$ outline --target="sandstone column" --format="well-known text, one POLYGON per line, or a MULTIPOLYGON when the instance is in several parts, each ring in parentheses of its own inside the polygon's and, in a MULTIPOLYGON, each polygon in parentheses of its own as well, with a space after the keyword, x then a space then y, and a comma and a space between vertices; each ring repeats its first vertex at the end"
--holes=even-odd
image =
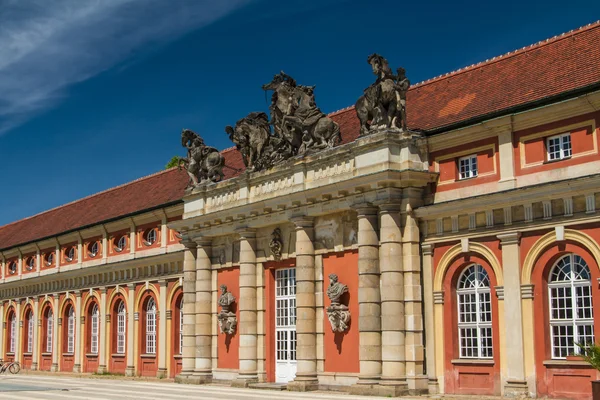
POLYGON ((426 368, 428 379, 428 388, 430 394, 435 394, 439 392, 439 387, 437 382, 435 350, 435 328, 433 288, 433 246, 430 244, 424 244, 421 246, 422 252, 423 284, 424 300, 425 327, 426 343, 425 341, 426 361, 426 368))
MULTIPOLYGON (((106 335, 108 318, 106 299, 107 289, 105 286, 100 289, 100 299, 98 321, 99 336, 98 341, 98 355, 99 359, 98 372, 100 374, 107 372, 107 365, 106 361, 107 353, 107 344, 108 340, 106 335)), ((92 323, 89 320, 88 323, 92 323)), ((116 320, 114 323, 117 324, 116 320)))
MULTIPOLYGON (((158 365, 157 378, 165 378, 167 375, 167 332, 167 280, 159 280, 158 322, 158 365)), ((174 341, 174 338, 170 339, 174 341)))
POLYGON ((81 323, 82 319, 81 300, 81 293, 78 289, 75 293, 76 298, 75 307, 75 330, 74 363, 73 372, 77 373, 81 372, 81 364, 82 344, 82 340, 81 333, 82 335, 81 323))
POLYGON ((254 229, 245 229, 238 230, 240 237, 240 255, 239 300, 238 304, 240 320, 238 326, 238 332, 240 340, 239 349, 239 371, 237 379, 231 385, 239 387, 244 387, 258 380, 257 371, 257 321, 256 256, 256 234, 254 229))
POLYGON ((195 239, 197 246, 195 296, 195 368, 192 380, 196 383, 209 383, 212 379, 212 278, 211 274, 212 264, 211 260, 212 250, 212 240, 204 238, 195 239))
POLYGON ((503 266, 504 286, 504 324, 506 331, 506 375, 504 385, 504 395, 513 396, 525 395, 529 392, 525 377, 523 335, 520 272, 520 250, 519 245, 520 233, 513 232, 496 236, 501 242, 503 266))
POLYGON ((354 321, 358 320, 359 336, 359 349, 360 371, 358 383, 350 388, 352 394, 364 394, 368 395, 377 394, 375 385, 379 383, 382 371, 381 326, 381 308, 380 285, 379 256, 379 239, 377 230, 378 222, 377 208, 369 204, 361 204, 356 207, 358 222, 358 263, 359 285, 358 291, 359 311, 358 319, 354 317, 354 321))
POLYGON ((4 334, 8 327, 6 326, 6 322, 4 319, 4 309, 5 309, 3 301, 0 301, 0 359, 5 359, 6 357, 5 351, 6 347, 4 343, 5 338, 4 334))
MULTIPOLYGON (((37 370, 39 365, 39 347, 38 343, 39 331, 39 319, 40 321, 39 314, 39 300, 36 296, 34 299, 33 312, 33 332, 32 355, 32 363, 31 370, 37 370)), ((0 307, 0 313, 2 313, 2 309, 0 307)), ((1 338, 0 343, 2 343, 1 338)))
POLYGON ((380 259, 379 263, 381 276, 381 319, 382 341, 382 373, 380 395, 399 396, 408 393, 408 387, 406 379, 405 353, 404 284, 402 249, 402 239, 400 215, 401 206, 399 202, 379 205, 380 225, 380 246, 379 253, 380 259))
POLYGON ((59 293, 54 294, 53 320, 52 341, 52 357, 51 372, 57 372, 59 369, 58 360, 59 344, 59 340, 60 336, 58 320, 59 320, 59 293))
POLYGON ((127 353, 127 366, 125 372, 125 376, 134 376, 135 372, 135 361, 134 357, 135 353, 134 349, 135 327, 135 284, 132 283, 127 285, 128 291, 127 314, 127 327, 126 331, 127 353))
MULTIPOLYGON (((406 209, 402 216, 404 221, 403 240, 404 287, 405 321, 406 336, 405 341, 406 373, 409 390, 411 394, 427 393, 428 387, 428 381, 424 373, 422 298, 421 279, 420 236, 418 225, 413 213, 411 205, 407 202, 406 209)), ((418 196, 420 200, 420 191, 418 196)))
POLYGON ((185 382, 190 379, 194 371, 195 365, 195 320, 196 316, 195 312, 196 292, 196 243, 190 241, 182 242, 186 247, 184 254, 183 275, 183 332, 182 355, 182 370, 175 380, 179 382, 185 382))
POLYGON ((296 227, 296 310, 297 318, 296 322, 297 342, 297 370, 295 380, 288 385, 288 390, 299 391, 306 391, 318 389, 316 357, 316 313, 315 290, 315 254, 313 241, 314 235, 313 218, 307 217, 299 217, 292 220, 296 227))

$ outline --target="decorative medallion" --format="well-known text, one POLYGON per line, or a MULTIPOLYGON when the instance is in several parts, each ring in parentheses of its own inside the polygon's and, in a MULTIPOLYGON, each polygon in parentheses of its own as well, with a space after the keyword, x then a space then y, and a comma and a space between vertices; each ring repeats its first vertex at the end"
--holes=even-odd
POLYGON ((278 226, 271 234, 272 238, 269 244, 269 246, 271 253, 278 262, 281 259, 283 246, 281 230, 278 226))

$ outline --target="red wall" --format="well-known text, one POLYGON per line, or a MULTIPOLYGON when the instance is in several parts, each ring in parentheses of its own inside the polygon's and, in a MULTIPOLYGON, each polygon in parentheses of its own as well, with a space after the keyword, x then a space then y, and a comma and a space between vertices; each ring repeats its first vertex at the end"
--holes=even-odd
MULTIPOLYGON (((328 276, 333 273, 337 274, 340 282, 348 286, 348 292, 341 298, 341 303, 349 306, 351 317, 349 330, 343 333, 333 333, 325 311, 323 320, 324 328, 325 358, 324 365, 325 372, 337 372, 356 373, 360 372, 359 365, 359 340, 358 319, 359 315, 358 302, 358 254, 356 250, 343 253, 338 253, 323 257, 324 278, 323 291, 326 292, 329 282, 328 276)), ((324 292, 324 305, 326 309, 332 303, 324 292)))
MULTIPOLYGON (((217 343, 218 349, 217 354, 218 358, 217 363, 217 368, 232 369, 239 369, 239 312, 238 308, 239 296, 239 267, 233 267, 235 268, 219 269, 217 276, 217 285, 219 289, 221 284, 225 284, 228 290, 235 296, 236 300, 231 310, 236 313, 238 324, 236 331, 233 335, 227 335, 219 332, 217 339, 217 343)), ((218 313, 222 309, 218 307, 218 313)))

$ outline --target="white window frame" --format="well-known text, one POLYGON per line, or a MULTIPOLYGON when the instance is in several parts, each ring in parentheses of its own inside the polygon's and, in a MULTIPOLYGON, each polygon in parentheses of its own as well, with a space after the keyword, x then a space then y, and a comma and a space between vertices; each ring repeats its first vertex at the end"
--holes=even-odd
POLYGON ((33 349, 33 339, 34 325, 33 312, 29 311, 27 320, 28 318, 27 335, 28 335, 27 340, 27 351, 28 353, 32 353, 33 349))
POLYGON ((74 354, 75 330, 75 315, 74 308, 70 307, 68 312, 67 321, 67 354, 74 354))
POLYGON ((99 312, 97 302, 92 307, 90 321, 91 324, 90 329, 90 350, 91 354, 98 354, 99 327, 99 312))
POLYGON ((94 241, 89 247, 89 255, 91 258, 95 258, 98 255, 99 251, 99 245, 98 241, 94 241))
POLYGON ((557 260, 551 270, 548 279, 549 318, 551 341, 550 339, 552 359, 566 359, 566 356, 579 353, 579 349, 574 343, 583 343, 594 340, 594 324, 591 274, 589 267, 582 257, 571 252, 557 260), (567 280, 556 280, 561 269, 569 275, 567 280), (579 270, 574 272, 574 268, 579 270), (565 263, 569 264, 568 268, 565 263))
POLYGON ((46 325, 46 352, 48 353, 52 353, 53 335, 53 314, 52 309, 48 310, 46 325))
POLYGON ((65 257, 68 263, 74 260, 75 256, 75 248, 72 246, 70 246, 67 250, 65 256, 65 257))
POLYGON ((10 353, 15 353, 16 341, 15 342, 16 330, 16 314, 13 314, 11 319, 10 322, 10 331, 11 335, 10 339, 9 350, 10 353))
POLYGON ((572 147, 571 136, 570 132, 551 136, 546 139, 547 161, 554 161, 566 159, 572 157, 572 147), (558 149, 552 150, 554 144, 550 143, 556 140, 558 140, 558 149))
POLYGON ((458 280, 456 292, 457 302, 459 358, 464 359, 493 359, 494 353, 493 345, 492 306, 492 301, 489 277, 486 270, 480 264, 471 264, 464 269, 458 280), (468 276, 473 276, 472 269, 474 269, 474 280, 467 282, 468 276), (471 341, 471 346, 465 345, 471 341))
POLYGON ((146 354, 156 354, 156 304, 153 298, 150 297, 146 306, 146 343, 146 354))
POLYGON ((126 248, 127 244, 127 239, 126 235, 122 235, 118 240, 117 242, 116 249, 118 252, 122 252, 126 248))
POLYGON ((30 271, 34 270, 35 266, 35 259, 32 255, 32 257, 29 257, 29 260, 28 258, 26 268, 29 272, 30 271))
POLYGON ((155 228, 151 228, 153 229, 148 230, 145 235, 145 244, 148 246, 150 246, 154 244, 157 240, 157 231, 155 228))
POLYGON ((46 265, 49 266, 53 265, 54 261, 54 252, 47 254, 46 259, 46 265))
POLYGON ((126 338, 126 311, 124 302, 120 300, 117 310, 117 354, 125 354, 126 338))
POLYGON ((473 178, 478 176, 478 167, 477 154, 472 154, 472 155, 461 157, 458 160, 459 180, 473 178))

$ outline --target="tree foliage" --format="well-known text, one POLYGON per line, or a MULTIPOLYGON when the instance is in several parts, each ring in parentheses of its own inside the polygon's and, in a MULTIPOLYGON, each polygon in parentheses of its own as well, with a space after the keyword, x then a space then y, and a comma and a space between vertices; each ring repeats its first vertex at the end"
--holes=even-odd
POLYGON ((581 357, 591 365, 594 368, 600 372, 600 346, 592 342, 593 343, 584 343, 586 344, 574 343, 579 347, 581 357))
POLYGON ((181 159, 181 157, 177 156, 173 156, 167 164, 166 163, 165 169, 167 169, 178 166, 181 159))

